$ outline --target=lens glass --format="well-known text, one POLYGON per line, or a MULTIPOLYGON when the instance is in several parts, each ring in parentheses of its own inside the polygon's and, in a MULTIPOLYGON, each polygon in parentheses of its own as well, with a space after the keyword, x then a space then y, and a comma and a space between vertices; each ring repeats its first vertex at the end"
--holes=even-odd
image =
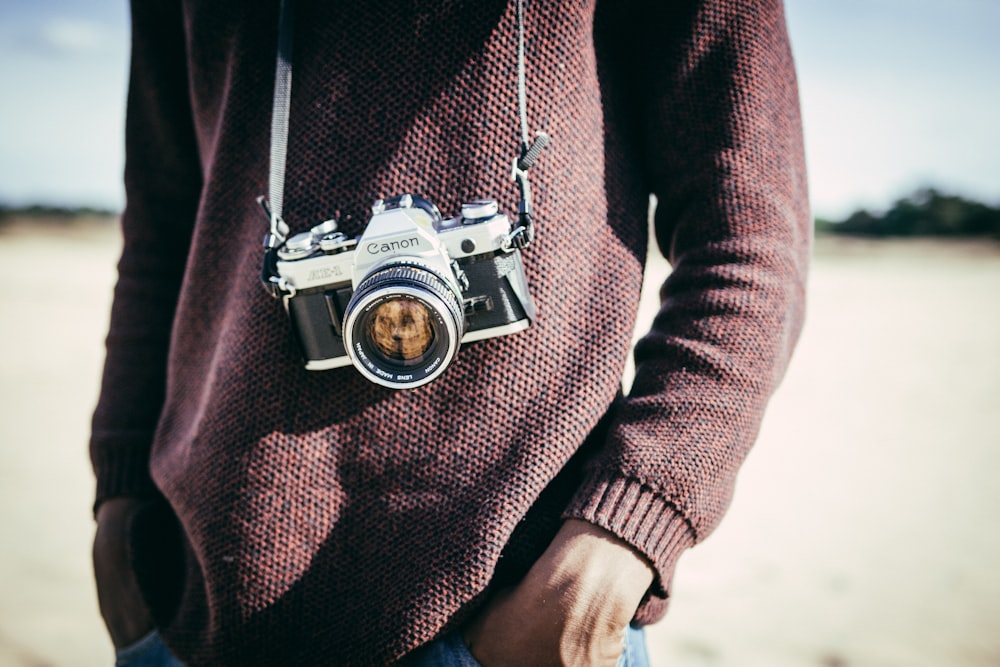
POLYGON ((396 298, 385 301, 378 306, 369 321, 369 338, 375 345, 378 351, 388 359, 405 362, 420 361, 434 342, 434 334, 431 324, 431 316, 426 306, 417 300, 408 298, 396 298))

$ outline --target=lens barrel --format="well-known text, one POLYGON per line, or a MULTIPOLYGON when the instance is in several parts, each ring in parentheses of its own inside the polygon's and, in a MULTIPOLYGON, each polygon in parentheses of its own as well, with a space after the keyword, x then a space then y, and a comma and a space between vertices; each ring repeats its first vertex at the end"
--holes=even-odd
POLYGON ((343 332, 346 350, 354 366, 371 381, 392 388, 414 388, 430 382, 442 373, 455 357, 465 330, 465 322, 460 293, 457 287, 424 265, 413 262, 396 262, 376 269, 367 275, 355 291, 346 309, 343 332))

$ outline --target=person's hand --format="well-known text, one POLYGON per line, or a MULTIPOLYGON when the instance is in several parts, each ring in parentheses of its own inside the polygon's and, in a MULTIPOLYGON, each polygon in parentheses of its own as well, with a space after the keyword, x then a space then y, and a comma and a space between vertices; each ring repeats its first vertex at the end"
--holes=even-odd
POLYGON ((153 622, 139 589, 129 558, 128 531, 130 522, 144 502, 131 498, 111 498, 100 504, 97 514, 97 528, 93 548, 93 562, 100 610, 115 648, 122 648, 135 642, 153 629, 153 622))
POLYGON ((584 667, 613 667, 622 653, 624 632, 654 577, 654 571, 645 559, 617 537, 587 522, 571 520, 565 522, 551 545, 518 586, 496 596, 464 632, 464 638, 474 657, 485 667, 570 665, 584 667))

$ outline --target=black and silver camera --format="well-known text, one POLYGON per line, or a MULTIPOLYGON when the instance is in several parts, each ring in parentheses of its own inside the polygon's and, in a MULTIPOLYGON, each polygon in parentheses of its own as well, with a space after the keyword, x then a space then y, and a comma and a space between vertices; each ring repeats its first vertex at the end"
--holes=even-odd
POLYGON ((492 199, 462 204, 460 215, 444 220, 435 206, 423 197, 406 194, 373 204, 371 217, 361 237, 351 239, 339 232, 333 219, 288 239, 276 249, 273 282, 279 290, 301 347, 307 370, 324 370, 352 364, 372 382, 394 388, 412 388, 428 383, 441 374, 453 360, 461 343, 505 335, 526 329, 535 316, 535 307, 529 294, 518 245, 511 243, 511 223, 492 199))

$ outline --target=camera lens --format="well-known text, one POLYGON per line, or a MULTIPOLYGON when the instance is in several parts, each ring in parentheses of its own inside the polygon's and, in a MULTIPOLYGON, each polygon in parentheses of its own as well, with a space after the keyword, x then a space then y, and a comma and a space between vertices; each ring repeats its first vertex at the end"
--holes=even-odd
POLYGON ((369 274, 356 289, 345 311, 344 335, 347 352, 356 368, 373 382, 395 388, 416 387, 431 381, 443 372, 457 352, 465 326, 460 294, 455 286, 431 270, 419 264, 407 262, 382 267, 369 274))
POLYGON ((407 298, 395 298, 383 302, 375 308, 373 315, 369 320, 369 329, 368 334, 376 348, 385 358, 397 361, 412 362, 423 357, 431 346, 434 336, 430 321, 431 316, 426 306, 418 300, 407 298))

